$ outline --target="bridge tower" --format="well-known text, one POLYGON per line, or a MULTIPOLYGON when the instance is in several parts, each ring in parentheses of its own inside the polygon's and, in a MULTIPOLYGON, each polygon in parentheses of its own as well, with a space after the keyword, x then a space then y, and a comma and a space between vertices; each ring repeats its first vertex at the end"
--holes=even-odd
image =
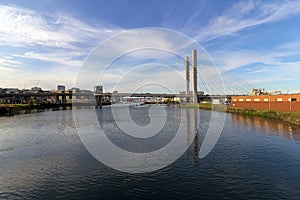
POLYGON ((198 103, 197 92, 197 50, 193 50, 192 53, 192 60, 193 76, 193 103, 196 104, 198 103))
POLYGON ((186 99, 186 103, 189 103, 190 101, 190 95, 189 97, 190 93, 190 63, 189 58, 187 55, 185 59, 186 75, 186 96, 187 94, 186 99))

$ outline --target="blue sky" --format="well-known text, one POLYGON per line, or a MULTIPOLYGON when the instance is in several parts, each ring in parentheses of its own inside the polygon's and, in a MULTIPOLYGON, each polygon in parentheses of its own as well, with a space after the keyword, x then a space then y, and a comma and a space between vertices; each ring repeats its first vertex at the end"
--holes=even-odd
MULTIPOLYGON (((85 59, 96 46, 106 39, 114 35, 133 28, 154 27, 166 28, 184 33, 201 44, 212 58, 220 70, 229 72, 258 88, 265 88, 270 91, 275 90, 281 90, 285 92, 300 92, 300 25, 300 1, 245 1, 189 0, 185 1, 167 0, 147 0, 143 1, 133 0, 111 0, 107 1, 91 0, 33 0, 29 1, 11 0, 1 0, 0 8, 0 87, 12 87, 27 88, 38 86, 48 89, 53 89, 58 84, 65 84, 69 88, 73 86, 78 73, 85 59)), ((117 76, 112 76, 117 80, 117 76)))

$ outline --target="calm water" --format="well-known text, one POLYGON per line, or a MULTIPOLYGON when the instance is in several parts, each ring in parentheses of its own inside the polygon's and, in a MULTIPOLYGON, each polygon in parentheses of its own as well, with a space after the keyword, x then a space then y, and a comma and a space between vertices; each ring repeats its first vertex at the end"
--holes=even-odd
MULTIPOLYGON (((203 139, 203 133, 198 130, 198 136, 189 148, 177 161, 165 168, 150 173, 138 174, 130 174, 117 171, 102 164, 92 157, 83 146, 77 133, 71 110, 59 110, 61 111, 46 112, 0 118, 0 199, 141 199, 280 199, 300 199, 300 129, 278 121, 273 121, 227 114, 224 128, 217 144, 210 154, 203 159, 199 159, 197 155, 203 139)), ((106 129, 109 138, 123 148, 128 148, 133 151, 140 152, 148 151, 149 145, 134 145, 127 139, 120 136, 110 117, 110 107, 98 111, 97 115, 101 122, 101 126, 106 129)), ((178 121, 176 108, 166 107, 170 116, 167 132, 159 137, 153 137, 151 143, 154 149, 158 148, 168 142, 172 128, 176 129, 178 121)), ((131 109, 132 118, 141 125, 149 124, 148 107, 131 109)), ((201 111, 201 121, 206 122, 210 116, 210 111, 201 111)))

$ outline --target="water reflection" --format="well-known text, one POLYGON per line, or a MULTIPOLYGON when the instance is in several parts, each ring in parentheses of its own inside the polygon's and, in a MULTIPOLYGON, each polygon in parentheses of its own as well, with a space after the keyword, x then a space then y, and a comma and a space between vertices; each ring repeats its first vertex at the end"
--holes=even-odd
MULTIPOLYGON (((166 168, 154 172, 141 174, 128 174, 114 170, 100 163, 87 152, 77 135, 71 110, 62 110, 55 112, 47 112, 0 118, 0 149, 11 148, 0 152, 0 199, 201 199, 297 199, 300 194, 299 186, 300 164, 300 143, 285 139, 292 135, 292 139, 299 138, 299 129, 282 122, 228 114, 221 137, 214 149, 206 158, 199 161, 198 154, 200 147, 207 132, 208 124, 211 118, 211 111, 200 111, 200 123, 197 130, 193 120, 195 116, 192 109, 183 110, 168 108, 170 114, 169 118, 174 124, 169 124, 167 131, 173 131, 176 126, 180 114, 184 115, 183 123, 187 122, 187 128, 181 138, 182 144, 190 147, 186 154, 166 168), (273 135, 257 142, 258 138, 256 133, 273 135), (285 137, 273 137, 277 134, 285 137), (196 129, 198 135, 193 135, 196 129), (239 134, 242 130, 246 134, 239 134)), ((110 125, 109 116, 105 115, 108 108, 102 108, 102 112, 103 126, 109 129, 110 125)), ((118 141, 119 135, 114 131, 111 138, 118 141)), ((82 115, 86 116, 87 109, 78 109, 82 115)), ((132 114, 139 114, 143 111, 133 110, 132 114)), ((156 138, 160 140, 164 138, 156 138)), ((161 141, 153 141, 157 143, 161 141)))
POLYGON ((187 148, 190 147, 191 147, 191 151, 193 163, 194 166, 196 166, 198 162, 197 163, 198 157, 199 148, 198 145, 198 134, 199 116, 199 110, 197 109, 190 108, 188 109, 182 110, 185 112, 186 124, 186 142, 187 148))
POLYGON ((232 114, 231 116, 233 125, 246 127, 252 130, 254 130, 266 133, 266 134, 279 135, 292 140, 300 140, 300 127, 295 125, 292 125, 282 121, 278 120, 262 119, 264 118, 255 117, 243 116, 245 115, 232 114))

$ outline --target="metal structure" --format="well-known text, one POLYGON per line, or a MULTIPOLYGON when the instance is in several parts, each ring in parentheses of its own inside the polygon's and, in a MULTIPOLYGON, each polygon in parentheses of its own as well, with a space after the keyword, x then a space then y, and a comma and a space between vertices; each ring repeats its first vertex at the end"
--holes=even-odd
MULTIPOLYGON (((103 93, 103 86, 99 85, 94 87, 94 92, 90 91, 91 93, 87 94, 77 93, 72 93, 72 91, 65 92, 65 91, 61 89, 65 89, 65 86, 61 85, 58 86, 58 92, 38 93, 0 93, 0 98, 7 100, 7 102, 13 102, 17 99, 20 99, 20 102, 26 101, 32 97, 40 98, 45 97, 49 97, 47 98, 53 99, 56 104, 67 104, 67 97, 72 100, 72 97, 81 97, 85 96, 95 100, 95 108, 101 108, 105 100, 107 101, 111 101, 111 97, 151 97, 174 98, 176 97, 185 98, 187 103, 189 103, 191 95, 190 86, 190 60, 188 55, 185 59, 186 81, 186 94, 164 94, 142 93, 116 93, 110 94, 112 93, 103 93)), ((196 104, 198 103, 198 99, 203 99, 208 97, 205 95, 198 94, 197 87, 197 50, 192 50, 192 89, 193 103, 196 104)))

